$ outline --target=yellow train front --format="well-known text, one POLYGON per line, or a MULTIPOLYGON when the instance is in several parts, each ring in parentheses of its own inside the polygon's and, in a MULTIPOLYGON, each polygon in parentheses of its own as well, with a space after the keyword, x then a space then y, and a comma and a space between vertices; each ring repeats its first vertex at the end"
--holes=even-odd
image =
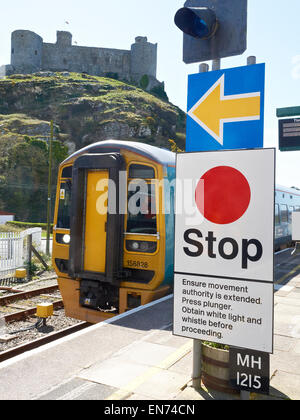
POLYGON ((52 257, 67 316, 96 323, 157 299, 169 293, 173 284, 174 210, 175 156, 172 152, 141 143, 110 140, 93 144, 75 153, 62 163, 59 170, 54 220, 53 243, 52 257))

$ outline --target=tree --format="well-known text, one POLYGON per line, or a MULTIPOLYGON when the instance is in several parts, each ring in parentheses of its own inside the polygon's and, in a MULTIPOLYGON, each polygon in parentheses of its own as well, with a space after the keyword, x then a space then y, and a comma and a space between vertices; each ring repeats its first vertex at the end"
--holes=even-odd
MULTIPOLYGON (((27 138, 25 142, 19 143, 12 147, 9 151, 4 167, 1 168, 0 179, 0 200, 6 209, 16 214, 16 220, 36 222, 42 222, 46 221, 47 201, 48 175, 49 154, 47 142, 43 140, 27 138)), ((55 194, 56 178, 59 163, 67 157, 67 149, 60 141, 54 141, 53 154, 53 175, 52 189, 55 194)))

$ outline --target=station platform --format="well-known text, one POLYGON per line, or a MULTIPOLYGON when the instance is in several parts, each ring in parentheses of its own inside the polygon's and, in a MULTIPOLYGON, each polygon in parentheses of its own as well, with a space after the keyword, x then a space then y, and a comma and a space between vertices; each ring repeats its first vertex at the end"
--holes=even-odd
MULTIPOLYGON (((195 390, 192 386, 192 352, 193 340, 172 335, 173 303, 173 296, 168 296, 160 300, 118 316, 108 321, 96 325, 0 364, 0 400, 103 400, 108 408, 115 401, 127 401, 127 405, 134 401, 160 400, 169 401, 188 401, 237 399, 240 397, 205 389, 195 390)), ((289 399, 296 400, 300 399, 300 256, 291 256, 291 249, 275 254, 275 298, 274 353, 271 357, 271 387, 270 396, 251 394, 251 399, 289 399)))

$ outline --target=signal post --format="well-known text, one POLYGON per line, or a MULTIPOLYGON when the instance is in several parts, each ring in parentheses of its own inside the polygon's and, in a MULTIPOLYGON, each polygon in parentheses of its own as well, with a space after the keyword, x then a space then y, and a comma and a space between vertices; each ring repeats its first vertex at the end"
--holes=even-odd
POLYGON ((273 342, 274 220, 275 160, 275 149, 263 149, 265 64, 256 64, 255 57, 248 57, 248 66, 224 70, 220 69, 220 58, 243 54, 247 46, 247 0, 187 0, 184 6, 176 13, 175 23, 183 33, 183 62, 190 63, 213 60, 213 71, 209 73, 207 64, 201 64, 199 74, 189 75, 186 154, 177 154, 174 291, 174 334, 194 339, 193 384, 195 388, 201 388, 201 339, 231 346, 231 385, 241 391, 241 399, 249 398, 249 391, 268 393, 269 354, 273 352, 273 342), (192 183, 191 209, 182 209, 182 197, 178 192, 183 181, 188 178, 192 183))

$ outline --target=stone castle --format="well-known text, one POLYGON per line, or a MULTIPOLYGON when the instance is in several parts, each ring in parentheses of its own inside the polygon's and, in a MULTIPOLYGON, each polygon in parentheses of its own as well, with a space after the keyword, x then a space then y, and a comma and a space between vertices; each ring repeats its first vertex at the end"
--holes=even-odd
POLYGON ((156 79, 157 59, 157 44, 153 44, 148 42, 146 37, 137 37, 132 45, 130 50, 124 50, 105 48, 101 48, 78 46, 72 44, 72 33, 65 31, 57 31, 57 40, 55 44, 43 42, 42 37, 32 31, 24 30, 17 30, 12 33, 11 40, 11 65, 6 65, 1 67, 0 74, 8 76, 14 74, 27 74, 46 71, 59 72, 76 72, 99 76, 115 77, 121 80, 132 81, 139 83, 141 79, 144 75, 148 76, 148 83, 147 90, 162 84, 156 79))

